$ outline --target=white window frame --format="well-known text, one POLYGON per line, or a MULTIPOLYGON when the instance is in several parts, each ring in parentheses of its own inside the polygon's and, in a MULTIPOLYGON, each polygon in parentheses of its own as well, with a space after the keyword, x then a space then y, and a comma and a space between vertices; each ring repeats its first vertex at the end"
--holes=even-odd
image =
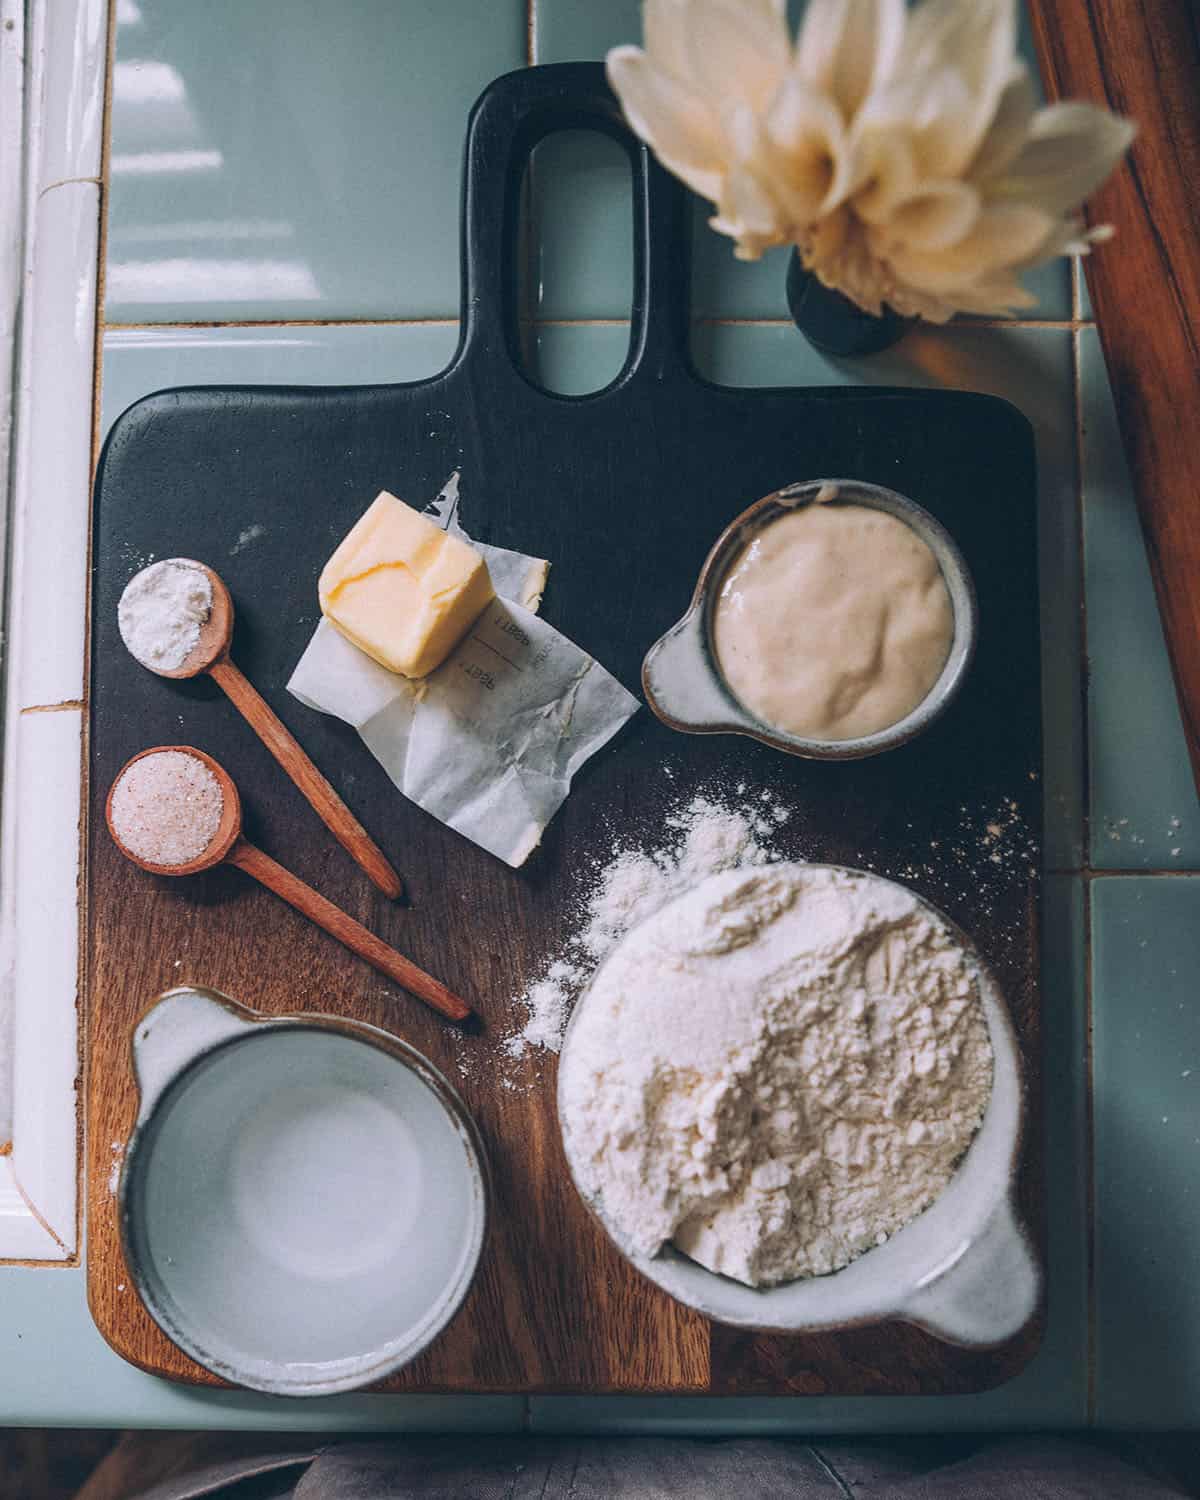
POLYGON ((74 1262, 78 1253, 81 1098, 79 975, 82 946, 81 853, 87 579, 94 412, 102 118, 108 35, 107 0, 0 0, 0 501, 0 544, 5 558, 3 780, 0 784, 0 983, 11 1006, 12 1148, 0 1158, 0 1260, 74 1262))

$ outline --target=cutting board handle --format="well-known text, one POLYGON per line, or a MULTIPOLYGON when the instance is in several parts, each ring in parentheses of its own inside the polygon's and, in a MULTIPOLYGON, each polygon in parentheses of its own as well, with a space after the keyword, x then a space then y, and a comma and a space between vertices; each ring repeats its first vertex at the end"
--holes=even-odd
POLYGON ((466 139, 462 225, 462 337, 456 363, 498 362, 521 372, 517 298, 520 190, 528 157, 539 141, 556 130, 594 129, 617 141, 629 154, 633 189, 633 293, 630 353, 621 382, 639 374, 662 379, 671 369, 687 368, 689 202, 682 186, 664 171, 624 124, 619 105, 599 63, 564 63, 527 68, 498 78, 481 95, 471 112, 466 139))

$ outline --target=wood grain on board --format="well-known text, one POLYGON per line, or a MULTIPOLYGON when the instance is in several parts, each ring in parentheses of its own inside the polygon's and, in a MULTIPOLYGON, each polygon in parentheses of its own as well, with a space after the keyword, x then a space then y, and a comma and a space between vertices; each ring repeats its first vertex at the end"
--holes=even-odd
POLYGON ((1020 1192, 1037 1243, 1042 1240, 1036 907, 1042 807, 1035 481, 1031 429, 1012 407, 987 397, 935 390, 722 390, 696 378, 686 356, 685 198, 640 150, 635 152, 635 318, 630 364, 613 387, 578 401, 541 393, 517 369, 511 242, 521 164, 539 131, 585 122, 626 140, 598 67, 574 64, 500 79, 472 118, 466 198, 464 344, 447 372, 421 384, 339 390, 219 389, 165 393, 138 404, 117 423, 100 464, 95 517, 88 977, 88 1282, 92 1311, 103 1334, 125 1357, 175 1379, 207 1379, 155 1328, 132 1291, 120 1249, 111 1172, 137 1110, 128 1043, 136 1020, 164 988, 187 981, 214 987, 269 1015, 318 1009, 394 1029, 450 1076, 481 1126, 497 1186, 490 1234, 477 1282, 462 1312, 422 1358, 387 1383, 386 1390, 863 1393, 972 1391, 1008 1378, 1037 1346, 1038 1325, 997 1351, 967 1352, 896 1324, 798 1339, 730 1333, 678 1306, 625 1265, 574 1195, 562 1155, 554 1107, 555 1058, 538 1050, 510 1059, 502 1044, 523 1019, 516 999, 554 957, 574 925, 588 881, 619 840, 657 844, 670 811, 711 789, 784 802, 793 813, 774 841, 780 855, 867 866, 907 881, 972 933, 1009 997, 1026 1067, 1029 1109, 1020 1192), (316 576, 333 548, 382 487, 418 504, 433 497, 453 468, 462 470, 462 522, 474 537, 552 559, 544 616, 637 691, 643 652, 682 611, 711 540, 750 501, 796 479, 851 476, 888 484, 922 501, 954 534, 975 576, 983 624, 977 659, 961 698, 925 737, 891 754, 851 764, 805 762, 740 738, 679 736, 643 710, 585 769, 528 865, 514 872, 403 800, 348 727, 301 707, 284 686, 317 621, 316 576), (464 1036, 231 869, 172 883, 130 867, 107 839, 102 803, 113 774, 141 746, 177 740, 212 751, 237 778, 253 840, 477 1007, 483 1033, 464 1036), (151 556, 195 556, 220 570, 237 602, 234 656, 400 871, 412 905, 386 902, 340 849, 249 727, 208 681, 164 683, 135 666, 116 633, 116 602, 127 577, 151 556), (236 546, 248 524, 263 528, 253 547, 236 546))
POLYGON ((1200 390, 1200 7, 1188 0, 1031 0, 1033 27, 1044 80, 1050 98, 1089 98, 1137 121, 1138 133, 1129 157, 1086 207, 1091 223, 1112 225, 1116 236, 1083 262, 1145 537, 1194 775, 1200 788, 1200 452, 1195 436, 1200 390))

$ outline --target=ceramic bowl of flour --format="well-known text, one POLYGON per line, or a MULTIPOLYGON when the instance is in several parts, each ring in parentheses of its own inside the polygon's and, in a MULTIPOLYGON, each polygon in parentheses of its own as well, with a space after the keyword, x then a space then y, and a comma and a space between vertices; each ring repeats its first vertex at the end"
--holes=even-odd
MULTIPOLYGON (((800 1333, 896 1319, 916 1324, 947 1342, 970 1347, 996 1346, 1018 1333, 1035 1313, 1040 1299, 1042 1274, 1015 1205, 1016 1173, 1024 1117, 1020 1054, 1004 997, 965 933, 903 886, 839 866, 780 866, 738 870, 709 880, 630 932, 602 963, 576 1008, 564 1040, 559 1071, 559 1115, 566 1155, 577 1189, 605 1232, 638 1271, 682 1303, 717 1321, 754 1330, 800 1333), (640 1144, 660 1130, 667 1141, 692 1140, 704 1171, 705 1148, 733 1094, 713 1105, 708 1073, 697 1073, 705 990, 733 1009, 743 1004, 736 967, 760 940, 739 902, 739 879, 754 886, 756 900, 795 871, 812 872, 803 899, 818 899, 815 885, 869 882, 882 891, 902 892, 915 925, 914 953, 921 953, 920 919, 952 946, 971 977, 992 1055, 990 1090, 980 1092, 964 1155, 946 1158, 944 1184, 927 1207, 838 1269, 761 1286, 712 1271, 668 1242, 654 1253, 632 1242, 628 1184, 597 1169, 599 1138, 589 1119, 613 1141, 634 1141, 639 1173, 645 1157, 640 1144), (620 1060, 659 1024, 658 1057, 653 1109, 606 1125, 629 1097, 629 1076, 620 1060), (690 1025, 660 1025, 651 1014, 663 1002, 661 984, 672 985, 672 963, 699 985, 690 1025), (688 896, 709 892, 728 936, 729 964, 708 970, 714 939, 696 927, 688 896), (643 982, 654 1001, 629 1007, 634 1024, 625 1021, 611 966, 623 964, 630 988, 643 982), (699 1092, 679 1104, 661 1104, 659 1091, 672 1088, 671 1076, 700 1078, 699 1092), (648 939, 652 922, 680 949, 659 974, 648 939), (579 1099, 588 1089, 599 1090, 598 1108, 580 1108, 579 1099), (626 1130, 629 1119, 654 1121, 642 1134, 626 1130), (625 1199, 614 1214, 604 1198, 625 1199)), ((899 960, 894 953, 868 974, 880 993, 896 990, 899 960)), ((798 1066, 800 1096, 824 1066, 819 1045, 798 1066)), ((777 950, 763 971, 772 985, 785 966, 777 950)), ((811 1140, 818 1116, 802 1103, 799 1115, 811 1140)), ((810 976, 794 992, 807 995, 810 976)))
MULTIPOLYGON (((740 733, 790 754, 810 759, 843 761, 866 758, 906 744, 932 726, 955 701, 967 677, 978 637, 978 604, 969 568, 956 542, 936 518, 910 498, 888 488, 852 479, 824 479, 793 483, 762 498, 738 515, 718 537, 705 560, 686 613, 647 651, 642 670, 643 690, 654 713, 672 728, 694 734, 740 733), (909 533, 926 549, 944 584, 952 624, 943 662, 914 704, 880 727, 829 738, 793 732, 760 716, 740 698, 721 667, 717 625, 723 588, 741 555, 777 521, 788 521, 805 507, 823 511, 843 508, 881 513, 899 534, 909 533)), ((804 654, 816 661, 830 652, 830 642, 816 634, 804 654)))
POLYGON ((194 1361, 226 1381, 277 1395, 326 1395, 374 1383, 408 1363, 446 1327, 468 1292, 481 1254, 487 1218, 488 1180, 482 1144, 466 1111, 446 1080, 405 1042, 376 1028, 327 1016, 261 1017, 213 991, 183 987, 164 995, 136 1026, 133 1051, 141 1105, 119 1180, 119 1210, 124 1254, 135 1285, 154 1321, 194 1361))

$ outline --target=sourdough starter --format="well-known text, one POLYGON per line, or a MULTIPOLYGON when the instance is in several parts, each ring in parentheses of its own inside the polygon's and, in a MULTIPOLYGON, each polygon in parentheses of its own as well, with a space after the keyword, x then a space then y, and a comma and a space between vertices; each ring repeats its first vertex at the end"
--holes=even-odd
POLYGON ((724 579, 714 614, 714 644, 722 675, 741 702, 762 721, 799 737, 829 741, 853 739, 879 732, 899 722, 923 701, 937 680, 948 657, 954 634, 953 606, 937 560, 927 543, 897 517, 862 505, 811 503, 767 524, 747 543, 724 579))

